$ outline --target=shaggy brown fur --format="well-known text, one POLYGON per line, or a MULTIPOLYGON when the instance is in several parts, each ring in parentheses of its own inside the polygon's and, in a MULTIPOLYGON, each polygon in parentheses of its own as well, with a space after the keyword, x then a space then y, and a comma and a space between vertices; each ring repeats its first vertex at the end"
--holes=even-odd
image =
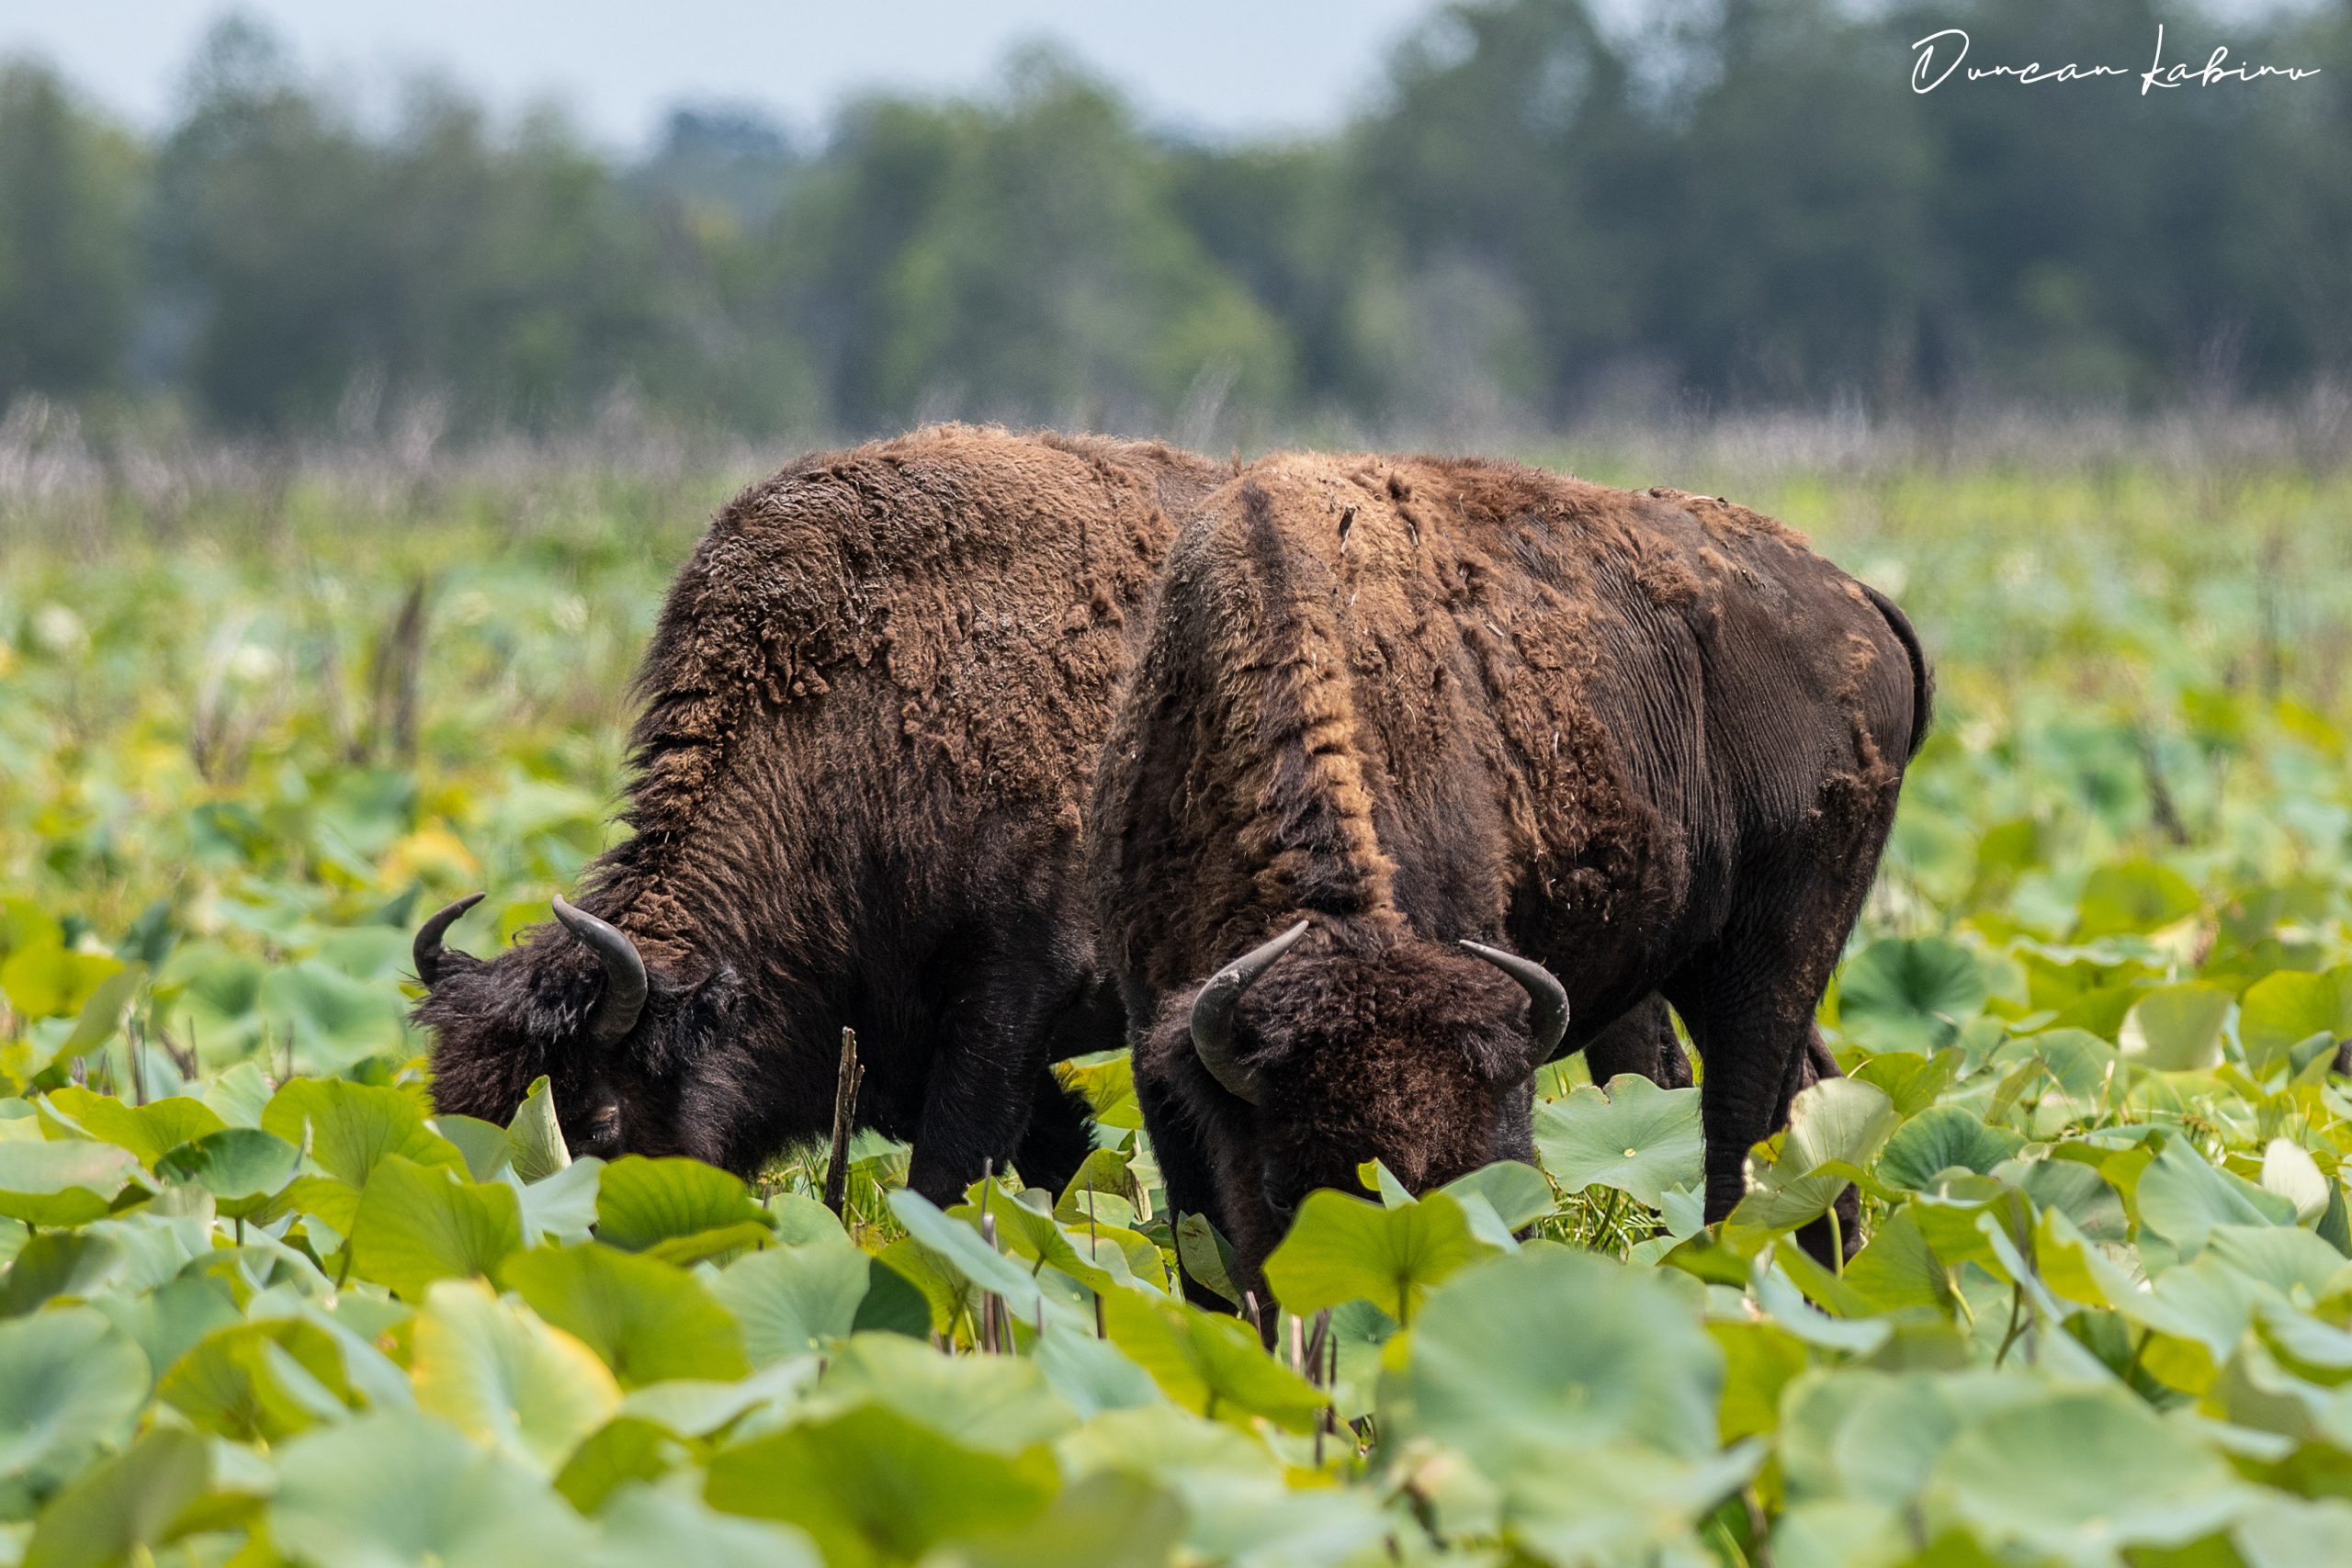
POLYGON ((1358 1163, 1376 1156, 1416 1189, 1529 1150, 1530 1042, 1523 993, 1454 942, 1473 937, 1542 961, 1566 984, 1573 1008, 1564 1052, 1605 1041, 1625 1069, 1675 1050, 1659 994, 1683 1017, 1704 1057, 1708 1213, 1721 1218, 1741 1193, 1747 1149, 1785 1118, 1788 1097, 1828 1063, 1812 1038, 1811 1016, 1867 888, 1928 711, 1927 670, 1901 614, 1809 551, 1795 534, 1745 509, 1675 491, 1627 493, 1498 462, 1283 455, 1263 460, 1214 495, 1176 543, 1150 637, 1105 750, 1090 814, 1090 877, 1136 1041, 1136 1078, 1173 1206, 1210 1213, 1253 1268, 1280 1236, 1288 1207, 1310 1186, 1352 1186, 1358 1163), (1227 1092, 1202 1065, 1187 1032, 1193 998, 1211 972, 1304 917, 1313 931, 1242 998, 1238 1048, 1265 1089, 1256 1107, 1227 1092))
POLYGON ((855 1026, 866 1071, 857 1120, 916 1145, 910 1184, 944 1200, 978 1174, 983 1159, 1018 1157, 1025 1176, 1058 1185, 1089 1147, 1082 1111, 1054 1086, 1049 1059, 1118 1043, 1117 1003, 1098 974, 1080 880, 1080 821, 1097 748, 1180 516, 1232 470, 1162 446, 944 426, 797 462, 722 511, 673 584, 641 670, 626 840, 590 866, 579 904, 630 935, 651 970, 652 998, 631 1035, 600 1053, 581 1037, 602 973, 580 943, 551 923, 488 964, 451 953, 417 1020, 437 1032, 435 1098, 443 1109, 503 1121, 536 1074, 551 1073, 563 1123, 595 1152, 686 1153, 741 1171, 829 1124, 841 1028, 855 1026))

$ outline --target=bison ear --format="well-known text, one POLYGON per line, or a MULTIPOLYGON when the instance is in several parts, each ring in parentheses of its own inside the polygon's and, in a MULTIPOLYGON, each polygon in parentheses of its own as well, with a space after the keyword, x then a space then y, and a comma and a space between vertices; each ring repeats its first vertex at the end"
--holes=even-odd
POLYGON ((745 988, 733 966, 723 964, 685 989, 669 1027, 658 1031, 652 1060, 662 1072, 691 1070, 737 1028, 745 1002, 745 988))

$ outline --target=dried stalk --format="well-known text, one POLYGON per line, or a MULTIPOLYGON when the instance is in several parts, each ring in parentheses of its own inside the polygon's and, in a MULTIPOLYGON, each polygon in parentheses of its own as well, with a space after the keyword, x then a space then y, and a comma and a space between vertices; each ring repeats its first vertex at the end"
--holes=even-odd
POLYGON ((858 1058, 856 1038, 853 1028, 842 1028, 829 1160, 823 1189, 823 1201, 837 1216, 844 1214, 848 1170, 848 1151, 855 1100, 865 1071, 858 1058))

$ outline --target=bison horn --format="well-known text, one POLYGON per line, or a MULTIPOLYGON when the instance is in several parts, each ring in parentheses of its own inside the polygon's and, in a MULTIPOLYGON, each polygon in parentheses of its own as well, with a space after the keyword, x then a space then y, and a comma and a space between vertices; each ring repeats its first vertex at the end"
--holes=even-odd
POLYGON ((1233 1038, 1234 1014, 1242 993, 1307 931, 1307 922, 1302 921, 1245 954, 1213 976, 1197 995, 1191 1012, 1190 1027, 1193 1042, 1204 1066, 1223 1087, 1238 1098, 1252 1104, 1261 1103, 1261 1088, 1254 1072, 1242 1065, 1236 1054, 1233 1038))
POLYGON ((476 892, 449 904, 426 919, 419 928, 413 945, 413 963, 417 978, 428 987, 435 984, 443 954, 444 938, 448 928, 483 898, 483 893, 476 892))
POLYGON ((1460 944, 1512 977, 1527 992, 1530 1001, 1530 1021, 1535 1045, 1530 1068, 1547 1061, 1565 1035, 1569 1015, 1568 1000, 1562 983, 1539 963, 1466 939, 1460 944))
POLYGON ((615 1043, 632 1030, 648 997, 649 984, 645 964, 630 938, 610 923, 577 908, 558 894, 553 900, 553 911, 559 920, 599 958, 605 972, 605 987, 586 1025, 592 1042, 600 1046, 615 1043))

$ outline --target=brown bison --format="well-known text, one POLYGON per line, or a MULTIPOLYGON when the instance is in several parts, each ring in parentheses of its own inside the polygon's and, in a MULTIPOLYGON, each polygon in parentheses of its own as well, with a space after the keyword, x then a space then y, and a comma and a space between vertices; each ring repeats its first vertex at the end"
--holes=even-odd
POLYGON ((1058 1188, 1090 1147, 1085 1109, 1052 1078, 1049 1061, 1121 1043, 1118 999, 1096 964, 1082 878, 1080 818, 1097 750, 1177 522, 1230 471, 1167 446, 948 426, 799 462, 742 493, 721 513, 672 587, 640 672, 625 840, 588 867, 578 906, 488 962, 442 946, 462 903, 428 920, 415 942, 419 1024, 435 1032, 434 1096, 442 1110, 503 1121, 536 1075, 549 1074, 564 1129, 586 1153, 687 1154, 741 1172, 830 1125, 841 1029, 854 1025, 866 1070, 856 1121, 914 1144, 910 1185, 944 1201, 995 1159, 1058 1188))
POLYGON ((1105 950, 1129 1008, 1137 1089, 1173 1209, 1204 1212, 1227 1230, 1246 1267, 1261 1261, 1310 1188, 1355 1188, 1359 1163, 1376 1157, 1420 1190, 1500 1157, 1529 1157, 1532 1069, 1598 1041, 1617 1055, 1602 1071, 1678 1058, 1663 1002, 1681 1015, 1702 1056, 1707 1214, 1720 1219, 1742 1194, 1748 1148, 1784 1122, 1792 1092, 1831 1064, 1812 1032, 1815 1010, 1863 899, 1928 713, 1929 678, 1913 631, 1894 605, 1822 559, 1782 525, 1724 502, 1664 490, 1631 494, 1501 462, 1283 455, 1263 460, 1216 492, 1177 539, 1151 631, 1098 769, 1089 819, 1089 869, 1105 950))

